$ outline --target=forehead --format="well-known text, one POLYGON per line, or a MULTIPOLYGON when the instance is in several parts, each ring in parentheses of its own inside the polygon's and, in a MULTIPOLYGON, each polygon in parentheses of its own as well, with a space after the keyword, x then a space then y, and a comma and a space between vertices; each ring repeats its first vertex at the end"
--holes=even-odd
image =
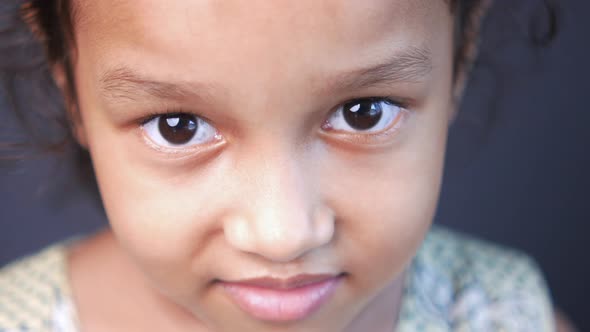
MULTIPOLYGON (((80 27, 85 27, 89 23, 118 23, 123 19, 129 23, 138 23, 138 21, 168 21, 168 27, 180 27, 184 29, 192 27, 190 22, 197 23, 201 22, 206 23, 217 22, 232 23, 227 20, 239 19, 228 26, 239 25, 248 21, 259 21, 262 17, 267 25, 279 21, 296 25, 292 28, 301 28, 306 26, 310 29, 329 22, 334 24, 333 28, 343 28, 342 23, 351 23, 366 19, 371 20, 369 27, 383 19, 394 18, 409 21, 417 15, 423 15, 428 8, 437 10, 446 7, 449 12, 448 0, 321 0, 278 1, 260 0, 241 1, 237 0, 171 0, 167 1, 153 0, 103 0, 99 1, 79 0, 72 0, 80 27)), ((165 28, 160 26, 149 25, 150 28, 165 28)))
POLYGON ((402 49, 412 47, 433 50, 442 29, 452 24, 451 13, 447 2, 442 0, 300 0, 296 1, 276 0, 216 0, 104 0, 98 1, 74 0, 76 9, 76 32, 79 51, 96 65, 95 74, 120 64, 135 66, 137 71, 148 67, 151 74, 167 79, 173 76, 177 80, 192 80, 196 76, 204 80, 213 81, 238 75, 252 80, 274 82, 278 75, 286 79, 304 77, 308 73, 337 71, 352 67, 362 67, 364 63, 377 62, 397 48, 402 49))
POLYGON ((438 17, 451 15, 446 1, 420 0, 309 0, 287 1, 252 0, 248 1, 234 0, 103 0, 99 1, 73 0, 76 10, 76 30, 84 34, 89 33, 98 41, 122 39, 131 36, 137 45, 163 42, 161 46, 184 47, 185 43, 198 41, 202 44, 211 41, 221 44, 225 42, 240 43, 262 43, 271 40, 275 48, 292 43, 324 43, 331 40, 368 41, 379 37, 384 31, 404 33, 412 32, 417 35, 430 32, 435 25, 426 23, 438 17))

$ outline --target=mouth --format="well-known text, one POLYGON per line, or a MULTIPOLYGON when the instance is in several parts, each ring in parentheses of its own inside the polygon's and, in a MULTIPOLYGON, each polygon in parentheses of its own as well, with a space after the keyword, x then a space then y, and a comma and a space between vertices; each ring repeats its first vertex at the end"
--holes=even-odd
POLYGON ((242 310, 251 316, 257 319, 274 322, 285 322, 301 320, 310 316, 321 308, 331 297, 345 275, 339 275, 300 275, 287 279, 267 278, 259 278, 235 281, 219 281, 229 298, 242 310))

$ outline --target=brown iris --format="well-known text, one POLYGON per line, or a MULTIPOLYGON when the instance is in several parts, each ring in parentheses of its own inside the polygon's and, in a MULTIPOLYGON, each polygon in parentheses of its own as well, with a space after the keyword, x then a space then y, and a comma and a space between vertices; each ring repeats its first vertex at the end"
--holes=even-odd
POLYGON ((188 143, 196 134, 198 127, 197 120, 195 116, 187 114, 170 114, 161 116, 158 121, 158 128, 162 137, 171 144, 179 145, 188 143))
POLYGON ((381 103, 370 99, 364 100, 350 102, 343 105, 343 116, 349 126, 357 130, 367 130, 372 128, 378 123, 382 116, 382 110, 381 103))

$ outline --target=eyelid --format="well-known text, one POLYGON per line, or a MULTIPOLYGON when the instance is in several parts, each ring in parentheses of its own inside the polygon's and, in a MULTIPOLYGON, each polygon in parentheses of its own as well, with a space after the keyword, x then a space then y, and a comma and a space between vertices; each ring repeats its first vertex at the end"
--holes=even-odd
POLYGON ((199 154, 202 152, 221 145, 224 141, 217 128, 211 124, 209 120, 195 113, 182 110, 167 110, 169 111, 153 112, 137 120, 137 125, 141 137, 146 145, 159 153, 169 156, 175 155, 180 157, 186 155, 199 154), (198 143, 175 146, 168 146, 159 144, 151 138, 146 129, 146 125, 160 117, 176 114, 183 114, 193 116, 199 123, 203 122, 215 132, 212 138, 202 143, 198 143))
POLYGON ((176 108, 170 108, 172 109, 167 109, 160 111, 148 111, 146 115, 138 119, 137 122, 139 125, 143 125, 148 122, 158 117, 163 116, 174 114, 185 114, 194 116, 203 120, 207 122, 207 123, 211 123, 211 121, 205 117, 199 114, 184 109, 176 108))
MULTIPOLYGON (((395 99, 388 97, 372 96, 370 97, 353 98, 341 103, 331 111, 329 117, 324 123, 325 124, 338 112, 346 105, 351 104, 358 104, 366 102, 373 102, 371 103, 379 102, 383 102, 390 105, 397 107, 401 111, 408 111, 407 105, 407 101, 402 102, 395 99)), ((378 133, 379 132, 361 131, 360 130, 355 132, 361 135, 369 135, 378 133)), ((331 128, 329 130, 338 131, 331 128)))
POLYGON ((180 158, 189 157, 194 154, 200 154, 205 153, 211 150, 214 150, 226 143, 223 139, 215 139, 203 144, 199 144, 186 147, 175 148, 171 148, 159 145, 153 142, 150 138, 146 136, 142 129, 141 131, 141 137, 144 141, 149 147, 157 152, 165 155, 168 157, 176 157, 180 158))
POLYGON ((393 143, 395 137, 403 125, 411 114, 411 110, 404 106, 408 105, 408 101, 398 101, 400 100, 387 97, 366 97, 350 99, 340 104, 331 112, 329 117, 324 123, 320 132, 321 136, 334 143, 347 145, 359 148, 375 148, 393 143), (398 108, 399 113, 394 116, 392 123, 385 128, 376 132, 362 131, 354 131, 356 132, 334 129, 330 128, 326 126, 333 115, 341 110, 343 106, 354 102, 368 102, 366 101, 377 102, 385 102, 398 108))
POLYGON ((360 134, 340 132, 334 132, 320 131, 319 135, 324 138, 327 142, 338 146, 342 146, 356 150, 372 150, 387 147, 396 142, 397 137, 401 132, 401 125, 408 120, 410 113, 404 109, 400 116, 400 119, 396 121, 394 125, 384 130, 377 133, 365 134, 360 134))

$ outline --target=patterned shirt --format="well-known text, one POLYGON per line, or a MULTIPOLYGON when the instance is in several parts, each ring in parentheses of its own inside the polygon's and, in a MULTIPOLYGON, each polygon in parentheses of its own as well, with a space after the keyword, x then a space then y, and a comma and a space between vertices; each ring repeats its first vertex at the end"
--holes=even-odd
MULTIPOLYGON (((404 293, 396 332, 500 331, 515 332, 547 332, 554 331, 553 315, 547 287, 537 267, 532 260, 522 253, 494 245, 438 227, 433 227, 413 260, 406 277, 404 293)), ((0 270, 0 332, 79 332, 76 312, 71 300, 71 292, 67 278, 67 245, 61 243, 47 248, 39 253, 17 261, 0 270)))

